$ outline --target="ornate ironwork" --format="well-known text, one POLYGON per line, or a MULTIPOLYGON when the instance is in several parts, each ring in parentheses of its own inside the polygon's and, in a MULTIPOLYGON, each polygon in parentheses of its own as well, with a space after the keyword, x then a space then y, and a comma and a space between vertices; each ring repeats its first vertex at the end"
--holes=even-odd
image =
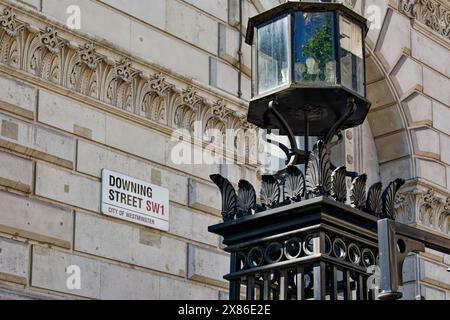
POLYGON ((326 144, 322 141, 318 141, 310 155, 308 166, 306 172, 306 187, 308 192, 316 196, 328 196, 330 192, 331 188, 331 164, 328 150, 326 144))
POLYGON ((365 211, 375 216, 379 217, 382 213, 383 208, 382 205, 382 184, 380 182, 373 184, 369 189, 366 204, 365 211))
POLYGON ((245 180, 241 180, 238 186, 239 186, 237 202, 237 217, 239 218, 245 216, 250 215, 254 213, 256 208, 256 193, 254 188, 249 182, 245 180))
POLYGON ((308 299, 351 299, 355 297, 359 300, 375 299, 379 293, 377 289, 368 287, 371 271, 377 263, 377 219, 387 217, 394 220, 394 206, 397 192, 404 183, 403 179, 398 179, 389 184, 382 194, 382 183, 374 183, 366 194, 367 175, 347 172, 346 167, 340 167, 332 170, 327 144, 319 140, 310 154, 305 176, 297 166, 287 166, 282 175, 263 175, 260 193, 260 206, 256 202, 256 193, 252 185, 244 180, 240 180, 238 195, 229 181, 218 174, 210 177, 219 187, 222 194, 222 213, 225 223, 210 227, 210 231, 223 236, 227 251, 231 252, 231 264, 230 273, 224 277, 230 282, 230 300, 240 299, 242 283, 246 286, 246 300, 257 299, 255 292, 259 292, 259 299, 301 300, 308 299), (335 223, 336 219, 345 220, 347 224, 358 226, 351 235, 347 228, 335 223), (346 177, 355 176, 351 188, 347 190, 346 177), (345 204, 348 192, 350 196, 350 205, 345 204), (238 222, 226 223, 237 216, 238 222), (278 208, 287 206, 281 213, 278 208), (265 211, 265 215, 257 215, 261 211, 265 211), (301 201, 308 197, 308 201, 301 201))
POLYGON ((306 198, 307 194, 311 197, 329 197, 340 203, 345 203, 347 194, 350 193, 350 204, 354 207, 378 218, 388 217, 394 220, 395 200, 398 191, 405 181, 400 179, 392 181, 382 194, 382 184, 378 182, 371 186, 366 194, 367 175, 348 172, 345 167, 339 167, 332 172, 327 148, 323 142, 319 140, 310 156, 309 166, 306 171, 306 175, 296 166, 289 166, 284 174, 278 176, 272 175, 263 175, 259 198, 260 204, 257 203, 256 191, 248 181, 243 180, 239 181, 239 189, 237 194, 230 181, 219 175, 212 175, 211 179, 220 189, 222 196, 222 214, 225 221, 231 220, 293 203, 300 202, 306 198), (346 178, 355 174, 358 175, 353 181, 351 188, 347 190, 346 178))
POLYGON ((354 180, 352 184, 350 197, 351 199, 351 204, 356 208, 361 209, 365 206, 366 202, 366 189, 367 175, 363 174, 354 179, 354 180))
POLYGON ((280 200, 280 188, 278 180, 274 176, 266 175, 262 177, 262 185, 260 194, 260 198, 263 208, 271 208, 275 207, 279 204, 280 200))
POLYGON ((333 171, 331 178, 331 194, 334 199, 339 202, 345 202, 346 200, 347 193, 346 180, 346 176, 347 172, 345 166, 342 166, 333 171))
POLYGON ((291 202, 295 202, 300 201, 304 194, 305 190, 305 179, 303 174, 300 169, 294 166, 287 167, 287 170, 284 179, 285 180, 284 185, 284 192, 285 200, 291 202))
POLYGON ((386 218, 390 219, 395 220, 395 201, 396 195, 398 191, 405 182, 405 180, 401 179, 396 179, 395 181, 391 182, 387 188, 385 190, 382 196, 382 208, 383 206, 382 218, 386 218))
POLYGON ((236 214, 237 198, 235 190, 229 180, 225 178, 218 174, 210 175, 211 180, 219 187, 222 197, 222 211, 221 211, 224 221, 228 221, 234 219, 236 214))

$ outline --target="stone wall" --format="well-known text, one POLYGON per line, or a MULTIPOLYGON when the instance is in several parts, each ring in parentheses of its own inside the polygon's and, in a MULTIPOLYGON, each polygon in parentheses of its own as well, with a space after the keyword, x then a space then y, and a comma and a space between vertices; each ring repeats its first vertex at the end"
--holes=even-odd
MULTIPOLYGON (((101 0, 0 0, 0 286, 0 297, 19 299, 76 298, 99 299, 213 299, 226 298, 227 286, 222 277, 228 270, 228 257, 220 248, 220 239, 207 232, 207 227, 220 221, 220 195, 207 176, 218 171, 235 183, 242 177, 257 185, 258 160, 255 155, 260 146, 249 138, 256 151, 237 152, 230 145, 222 163, 237 159, 237 164, 175 164, 171 155, 174 145, 173 132, 182 129, 185 144, 193 143, 196 150, 208 143, 211 154, 220 146, 209 140, 207 129, 247 131, 253 127, 244 120, 250 95, 251 48, 243 43, 240 69, 238 49, 240 41, 238 0, 101 0), (169 188, 171 210, 169 232, 161 232, 100 215, 100 174, 103 167, 169 188), (69 289, 67 283, 72 265, 81 267, 82 285, 80 290, 69 289), (74 9, 80 8, 81 30, 71 30, 66 24, 74 9)), ((412 11, 411 4, 419 1, 358 0, 345 2, 380 26, 371 29, 366 41, 368 94, 373 106, 365 125, 345 133, 344 162, 349 169, 370 174, 368 183, 402 177, 409 180, 398 202, 398 219, 445 236, 450 234, 448 200, 450 189, 449 128, 449 48, 448 27, 428 21, 422 7, 412 11)), ((404 266, 405 298, 450 298, 450 278, 445 270, 449 265, 449 257, 434 251, 411 257, 404 266)), ((243 20, 284 1, 273 0, 243 1, 243 20)), ((423 8, 447 12, 444 3, 428 0, 432 4, 423 8)))
MULTIPOLYGON (((220 239, 207 231, 208 226, 220 222, 220 195, 209 179, 209 174, 222 172, 235 184, 243 177, 257 184, 256 172, 258 165, 251 150, 247 156, 228 150, 219 164, 176 164, 171 154, 174 145, 181 143, 171 135, 182 128, 196 150, 208 143, 210 153, 220 147, 205 139, 207 129, 234 129, 244 131, 251 127, 245 120, 246 104, 250 96, 250 48, 245 46, 240 74, 238 68, 239 30, 226 0, 220 1, 65 1, 40 1, 0 1, 1 38, 0 97, 0 297, 11 298, 164 299, 217 299, 227 297, 227 284, 223 278, 229 266, 228 257, 220 248, 220 239), (104 167, 168 188, 170 193, 170 225, 167 233, 103 216, 100 212, 100 176, 104 167), (81 30, 71 30, 65 26, 68 7, 74 4, 81 9, 81 30), (81 269, 81 289, 74 289, 66 284, 73 266, 81 269), (237 86, 239 73, 241 77, 241 98, 237 86), (193 122, 202 124, 200 128, 193 128, 193 122)), ((245 2, 245 15, 254 15, 257 11, 253 4, 245 2)), ((231 9, 237 5, 231 1, 231 9)))

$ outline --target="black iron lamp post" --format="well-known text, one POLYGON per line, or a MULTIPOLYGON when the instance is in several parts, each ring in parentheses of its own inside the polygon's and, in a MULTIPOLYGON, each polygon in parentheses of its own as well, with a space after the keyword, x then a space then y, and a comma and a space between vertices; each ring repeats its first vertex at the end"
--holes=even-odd
POLYGON ((362 124, 371 105, 365 97, 364 39, 367 31, 367 24, 365 19, 342 4, 333 3, 288 2, 271 10, 251 18, 248 25, 246 42, 253 47, 252 64, 252 99, 249 106, 248 121, 264 129, 279 129, 281 134, 288 135, 291 143, 291 156, 298 158, 289 164, 306 163, 308 147, 304 152, 297 149, 294 136, 304 136, 306 144, 309 134, 328 142, 338 130, 350 128, 362 124))
POLYGON ((239 181, 237 191, 232 183, 220 175, 211 175, 211 179, 221 190, 223 223, 208 227, 209 231, 222 236, 226 251, 230 253, 230 273, 223 277, 230 282, 230 300, 313 299, 398 299, 401 295, 397 288, 401 283, 401 267, 408 252, 424 251, 425 246, 449 252, 450 244, 423 231, 395 223, 395 196, 405 181, 397 178, 384 188, 380 182, 366 187, 367 175, 348 172, 345 166, 336 167, 331 164, 328 143, 340 130, 353 127, 363 122, 370 106, 365 96, 364 39, 367 29, 365 19, 341 4, 323 3, 288 2, 249 20, 247 40, 253 47, 253 98, 250 103, 248 121, 264 129, 278 129, 290 138, 291 148, 284 148, 288 159, 287 166, 276 174, 262 176, 261 189, 258 196, 254 187, 246 180, 239 181), (305 136, 305 150, 298 150, 295 136, 305 136), (307 142, 309 135, 318 136, 318 141, 310 152, 307 142), (400 253, 396 252, 398 243, 406 245, 400 253), (304 173, 296 165, 306 163, 304 173), (346 182, 350 176, 351 187, 346 182))

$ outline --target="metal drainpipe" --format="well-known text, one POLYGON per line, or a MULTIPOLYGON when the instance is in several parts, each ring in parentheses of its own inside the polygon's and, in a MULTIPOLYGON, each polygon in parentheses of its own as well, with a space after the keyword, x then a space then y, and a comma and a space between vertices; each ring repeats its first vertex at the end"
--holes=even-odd
POLYGON ((242 34, 243 28, 242 24, 243 16, 242 9, 243 11, 243 0, 239 0, 239 29, 240 37, 239 41, 238 58, 239 71, 238 78, 238 93, 237 91, 238 98, 242 98, 242 47, 243 43, 242 34))

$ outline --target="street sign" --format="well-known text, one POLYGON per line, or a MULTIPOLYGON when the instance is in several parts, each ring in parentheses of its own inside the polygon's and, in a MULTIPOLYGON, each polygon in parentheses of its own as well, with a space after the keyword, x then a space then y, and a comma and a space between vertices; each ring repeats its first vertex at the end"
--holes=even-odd
POLYGON ((169 227, 169 191, 166 189, 141 180, 118 173, 107 169, 102 169, 102 197, 101 210, 103 214, 120 219, 162 230, 168 231, 169 227))

